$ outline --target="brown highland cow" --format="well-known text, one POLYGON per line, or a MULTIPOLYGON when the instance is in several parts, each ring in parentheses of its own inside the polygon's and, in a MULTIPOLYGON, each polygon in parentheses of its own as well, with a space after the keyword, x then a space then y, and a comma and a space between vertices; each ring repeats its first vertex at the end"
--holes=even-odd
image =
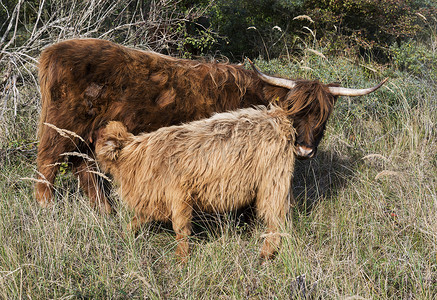
MULTIPOLYGON (((35 188, 37 201, 42 205, 49 205, 53 200, 53 184, 58 171, 57 163, 65 158, 60 154, 76 151, 84 152, 93 155, 94 143, 88 144, 83 141, 94 140, 96 130, 113 120, 123 122, 131 133, 150 132, 159 128, 208 117, 214 113, 257 105, 267 105, 273 101, 289 103, 296 132, 297 158, 310 158, 314 156, 324 131, 326 122, 332 110, 336 97, 340 95, 356 96, 370 93, 379 87, 355 90, 323 84, 317 81, 297 81, 267 76, 256 70, 246 70, 242 66, 222 63, 209 63, 175 58, 152 52, 130 49, 105 40, 91 39, 75 39, 61 42, 46 48, 41 54, 39 68, 42 107, 38 132, 39 142, 37 162, 38 168, 38 181, 35 188), (82 138, 65 138, 45 123, 74 132, 82 138)), ((94 206, 99 206, 103 211, 110 212, 111 208, 93 172, 95 167, 89 166, 87 161, 73 155, 70 159, 73 172, 79 176, 81 186, 94 206)))
POLYGON ((122 199, 135 214, 130 226, 135 232, 141 224, 152 220, 171 221, 178 243, 175 254, 182 258, 186 257, 189 251, 187 238, 190 234, 193 209, 208 212, 226 212, 246 206, 253 201, 258 217, 266 223, 268 233, 261 250, 261 258, 272 258, 280 245, 280 230, 284 224, 289 205, 287 197, 294 168, 295 154, 295 130, 289 117, 289 112, 276 106, 272 106, 268 109, 261 107, 243 109, 231 112, 216 114, 210 118, 177 126, 165 127, 151 133, 144 133, 134 137, 122 123, 113 121, 99 131, 96 147, 97 158, 102 170, 111 174, 119 186, 118 190, 122 199))

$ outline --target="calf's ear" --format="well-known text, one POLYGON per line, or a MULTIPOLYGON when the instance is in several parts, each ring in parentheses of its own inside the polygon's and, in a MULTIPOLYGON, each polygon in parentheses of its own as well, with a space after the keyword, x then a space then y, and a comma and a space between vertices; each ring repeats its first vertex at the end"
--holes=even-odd
POLYGON ((102 142, 101 146, 97 153, 98 158, 108 160, 114 161, 117 160, 120 154, 123 147, 122 142, 118 140, 114 139, 107 139, 103 141, 102 142))

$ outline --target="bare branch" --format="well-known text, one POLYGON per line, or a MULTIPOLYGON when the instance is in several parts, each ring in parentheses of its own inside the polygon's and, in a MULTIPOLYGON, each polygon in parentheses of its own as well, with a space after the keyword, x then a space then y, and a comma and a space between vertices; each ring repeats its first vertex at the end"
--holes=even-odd
MULTIPOLYGON (((3 50, 7 49, 10 45, 15 40, 18 24, 18 22, 19 18, 18 18, 20 10, 21 5, 24 0, 19 0, 19 1, 16 6, 14 11, 15 19, 15 23, 14 32, 13 36, 9 41, 3 48, 3 50)), ((5 33, 0 42, 2 45, 9 32, 12 26, 13 20, 14 22, 14 16, 11 20, 9 25, 5 33)))

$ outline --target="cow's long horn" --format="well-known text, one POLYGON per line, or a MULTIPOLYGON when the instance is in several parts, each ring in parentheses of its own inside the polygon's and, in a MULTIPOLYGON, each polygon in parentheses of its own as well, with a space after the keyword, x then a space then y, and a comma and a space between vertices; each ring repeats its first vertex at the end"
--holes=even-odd
POLYGON ((376 90, 382 86, 388 79, 389 78, 385 78, 384 80, 377 85, 373 87, 365 89, 355 89, 339 87, 329 87, 329 90, 333 95, 338 96, 360 96, 368 94, 375 91, 376 90))
POLYGON ((275 86, 283 87, 289 89, 293 89, 296 85, 295 81, 287 79, 269 76, 263 73, 256 68, 254 64, 251 60, 247 58, 253 69, 257 74, 259 78, 265 82, 275 86))

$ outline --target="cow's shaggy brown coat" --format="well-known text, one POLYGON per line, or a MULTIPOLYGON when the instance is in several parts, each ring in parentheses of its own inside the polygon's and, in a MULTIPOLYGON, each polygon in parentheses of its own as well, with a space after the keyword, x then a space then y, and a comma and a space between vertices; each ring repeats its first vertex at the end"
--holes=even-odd
POLYGON ((110 173, 119 185, 119 192, 123 200, 136 214, 130 225, 135 230, 143 223, 151 220, 172 221, 178 243, 176 254, 184 258, 188 252, 188 243, 185 238, 190 234, 192 211, 197 210, 211 212, 224 212, 237 209, 249 204, 255 199, 256 214, 266 223, 268 234, 261 249, 261 257, 271 258, 280 245, 279 229, 283 226, 289 205, 287 200, 295 159, 294 149, 295 131, 286 111, 274 105, 269 109, 258 107, 217 114, 210 118, 178 126, 165 127, 151 133, 145 133, 134 137, 121 122, 110 122, 105 128, 100 130, 96 145, 97 159, 103 170, 110 173))
MULTIPOLYGON (((61 136, 51 127, 45 126, 44 123, 50 123, 59 128, 73 131, 87 141, 95 139, 95 131, 112 120, 122 121, 133 134, 152 131, 164 126, 174 125, 211 116, 215 112, 220 112, 274 102, 285 102, 292 106, 293 123, 297 131, 298 149, 305 149, 297 154, 307 158, 313 156, 322 137, 326 122, 332 110, 336 93, 332 93, 329 85, 322 84, 317 81, 297 81, 294 87, 284 87, 270 81, 254 71, 245 69, 241 66, 221 63, 207 63, 173 58, 155 53, 127 48, 107 41, 94 39, 78 39, 60 42, 45 49, 41 54, 39 68, 42 107, 39 128, 39 143, 37 160, 39 181, 36 185, 36 199, 42 205, 51 204, 53 197, 53 185, 58 169, 56 163, 63 159, 62 153, 76 151, 93 153, 94 144, 88 145, 77 138, 69 139, 61 136)), ((82 188, 89 195, 91 203, 95 205, 100 204, 103 210, 109 212, 111 208, 98 184, 92 167, 79 157, 70 157, 73 171, 78 174, 82 188)))

